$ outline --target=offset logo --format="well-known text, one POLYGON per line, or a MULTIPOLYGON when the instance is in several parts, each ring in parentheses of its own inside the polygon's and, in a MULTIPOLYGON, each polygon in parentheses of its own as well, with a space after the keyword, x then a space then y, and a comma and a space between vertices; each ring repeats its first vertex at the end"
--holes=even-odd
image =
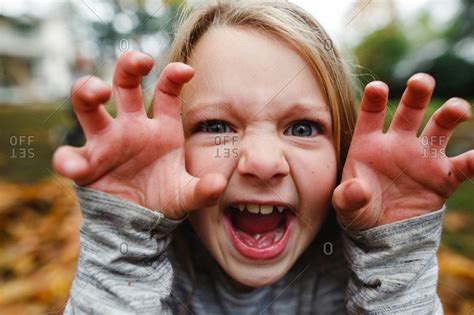
POLYGON ((35 157, 34 147, 32 147, 34 140, 34 136, 19 135, 19 136, 14 135, 10 137, 10 142, 11 151, 10 158, 14 159, 18 159, 33 158, 35 157))

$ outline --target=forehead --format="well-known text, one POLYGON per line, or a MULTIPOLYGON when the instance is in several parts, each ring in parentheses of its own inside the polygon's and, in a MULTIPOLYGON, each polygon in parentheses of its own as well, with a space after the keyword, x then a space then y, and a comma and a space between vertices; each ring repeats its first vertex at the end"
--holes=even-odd
POLYGON ((308 64, 291 46, 262 32, 240 28, 221 27, 216 29, 209 30, 198 42, 188 63, 195 68, 195 76, 183 89, 182 96, 185 101, 183 105, 183 112, 193 111, 200 103, 227 103, 245 105, 243 108, 273 103, 278 104, 285 104, 301 102, 316 104, 318 110, 328 110, 321 85, 308 64))

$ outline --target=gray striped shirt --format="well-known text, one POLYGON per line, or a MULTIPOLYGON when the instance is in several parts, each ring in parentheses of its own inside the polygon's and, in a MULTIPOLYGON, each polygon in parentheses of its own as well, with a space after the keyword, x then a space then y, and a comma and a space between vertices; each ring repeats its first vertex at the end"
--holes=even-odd
POLYGON ((439 244, 444 207, 429 214, 358 232, 341 229, 332 215, 311 245, 285 276, 274 284, 243 293, 234 288, 228 277, 195 235, 184 245, 172 236, 178 232, 193 236, 192 231, 186 221, 169 220, 162 214, 99 191, 74 185, 81 207, 83 218, 80 233, 80 253, 76 275, 71 290, 65 314, 176 314, 359 314, 444 314, 436 292, 438 268, 436 254, 439 244), (189 253, 188 259, 183 259, 183 253, 189 253))

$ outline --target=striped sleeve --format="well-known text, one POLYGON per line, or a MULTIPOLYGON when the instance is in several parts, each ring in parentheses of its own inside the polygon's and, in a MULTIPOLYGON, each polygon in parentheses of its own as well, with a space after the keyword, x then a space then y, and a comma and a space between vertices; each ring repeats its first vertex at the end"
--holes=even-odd
POLYGON ((162 214, 105 193, 92 189, 74 185, 75 192, 79 198, 83 219, 80 231, 80 252, 76 274, 64 314, 141 314, 172 313, 166 307, 166 300, 170 297, 173 278, 173 272, 166 251, 171 239, 170 232, 182 221, 170 220, 162 214))
POLYGON ((438 277, 437 251, 439 246, 442 229, 442 219, 446 207, 442 209, 420 216, 362 231, 352 231, 343 229, 343 235, 344 253, 352 272, 346 292, 347 302, 346 306, 348 314, 443 314, 442 306, 436 292, 438 277))

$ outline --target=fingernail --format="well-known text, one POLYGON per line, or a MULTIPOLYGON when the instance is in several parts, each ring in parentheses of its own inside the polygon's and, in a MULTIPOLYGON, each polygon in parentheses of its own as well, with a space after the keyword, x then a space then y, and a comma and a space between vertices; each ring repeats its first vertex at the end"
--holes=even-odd
POLYGON ((107 87, 107 85, 101 80, 97 78, 94 77, 90 79, 89 84, 89 91, 93 94, 95 94, 99 92, 103 89, 107 87))
POLYGON ((417 73, 413 75, 410 79, 415 80, 421 80, 425 78, 425 75, 422 73, 417 73))
POLYGON ((140 52, 136 52, 132 55, 131 60, 132 64, 137 65, 144 61, 145 59, 145 58, 149 57, 153 59, 152 57, 144 53, 140 52))
POLYGON ((413 80, 426 82, 433 85, 435 84, 435 82, 434 78, 430 75, 426 73, 417 73, 413 75, 409 80, 413 80))
POLYGON ((454 97, 449 100, 450 101, 450 105, 455 107, 459 107, 463 106, 465 101, 463 99, 455 97, 454 97))
POLYGON ((373 81, 369 83, 369 85, 375 87, 379 89, 386 89, 386 84, 380 81, 373 81))
POLYGON ((188 65, 183 63, 179 63, 177 66, 178 70, 183 72, 188 71, 189 71, 193 68, 192 67, 188 65))

